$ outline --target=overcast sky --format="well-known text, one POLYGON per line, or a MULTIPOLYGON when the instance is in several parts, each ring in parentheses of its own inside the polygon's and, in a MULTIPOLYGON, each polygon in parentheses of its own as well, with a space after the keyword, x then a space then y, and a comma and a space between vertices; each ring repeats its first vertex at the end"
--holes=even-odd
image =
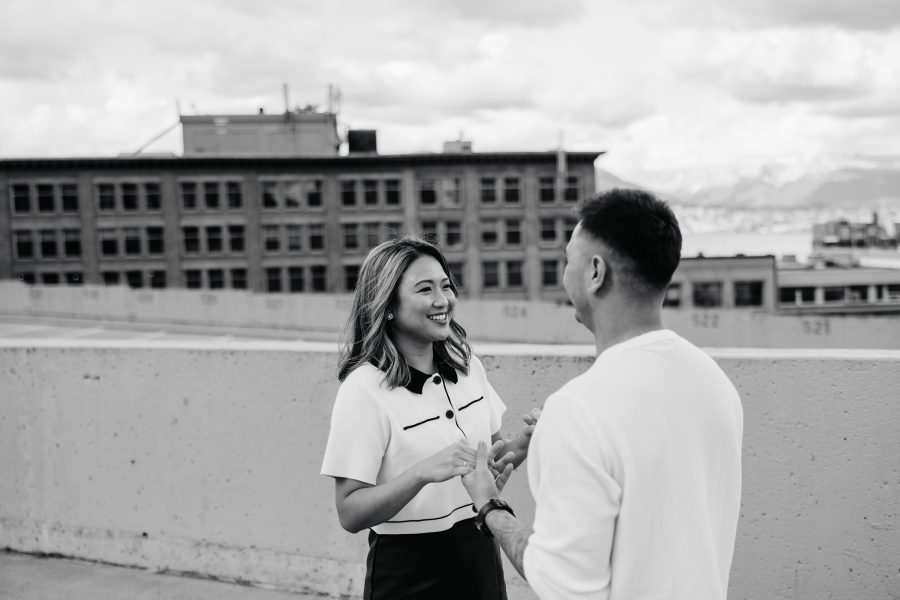
MULTIPOLYGON (((377 129, 381 153, 439 151, 443 141, 463 136, 479 151, 553 150, 561 142, 567 150, 608 150, 597 165, 635 183, 664 191, 687 190, 762 172, 781 179, 842 165, 900 165, 900 0, 320 0, 1 0, 0 17, 0 158, 31 156, 102 156, 134 151, 177 121, 176 100, 184 114, 233 114, 284 111, 282 83, 289 84, 291 105, 326 104, 328 83, 342 89, 341 125, 377 129)), ((182 152, 179 127, 146 149, 150 152, 182 152)))

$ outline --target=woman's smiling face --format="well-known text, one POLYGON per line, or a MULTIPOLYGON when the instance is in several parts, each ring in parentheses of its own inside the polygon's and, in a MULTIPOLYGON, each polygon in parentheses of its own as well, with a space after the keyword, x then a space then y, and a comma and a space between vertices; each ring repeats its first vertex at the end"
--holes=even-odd
POLYGON ((400 343, 406 341, 413 345, 422 345, 446 339, 451 333, 450 324, 457 299, 451 287, 449 277, 435 258, 426 255, 419 257, 413 261, 402 276, 397 288, 393 325, 394 334, 400 343))

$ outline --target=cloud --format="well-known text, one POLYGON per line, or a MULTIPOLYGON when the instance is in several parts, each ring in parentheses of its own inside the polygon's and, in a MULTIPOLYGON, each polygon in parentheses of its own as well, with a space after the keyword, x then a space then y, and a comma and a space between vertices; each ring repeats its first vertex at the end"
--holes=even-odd
POLYGON ((489 24, 534 26, 546 28, 572 21, 585 13, 584 0, 491 0, 487 2, 483 0, 455 0, 451 2, 444 0, 418 0, 418 5, 426 7, 431 14, 448 14, 461 19, 489 24))
POLYGON ((670 0, 664 4, 651 0, 635 0, 642 8, 645 18, 655 23, 667 23, 671 26, 707 27, 735 29, 753 28, 830 26, 844 30, 859 30, 886 31, 900 27, 900 4, 895 0, 723 0, 712 4, 704 0, 670 0))

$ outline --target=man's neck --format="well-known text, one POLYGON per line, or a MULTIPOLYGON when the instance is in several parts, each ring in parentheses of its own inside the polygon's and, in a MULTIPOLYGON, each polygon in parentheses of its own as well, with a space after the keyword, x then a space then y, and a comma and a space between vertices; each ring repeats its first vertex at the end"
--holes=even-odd
POLYGON ((613 318, 607 317, 605 321, 598 319, 599 315, 595 315, 594 336, 597 356, 609 348, 613 346, 649 332, 664 329, 660 311, 651 309, 643 310, 635 309, 621 311, 613 318))

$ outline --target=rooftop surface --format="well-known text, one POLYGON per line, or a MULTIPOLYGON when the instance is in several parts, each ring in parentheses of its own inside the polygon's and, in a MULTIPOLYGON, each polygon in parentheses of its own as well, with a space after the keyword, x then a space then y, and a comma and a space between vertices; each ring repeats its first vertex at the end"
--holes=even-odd
POLYGON ((5 552, 0 552, 0 600, 268 600, 322 600, 324 596, 264 589, 246 585, 172 574, 153 573, 142 569, 129 568, 61 558, 51 558, 5 552))

